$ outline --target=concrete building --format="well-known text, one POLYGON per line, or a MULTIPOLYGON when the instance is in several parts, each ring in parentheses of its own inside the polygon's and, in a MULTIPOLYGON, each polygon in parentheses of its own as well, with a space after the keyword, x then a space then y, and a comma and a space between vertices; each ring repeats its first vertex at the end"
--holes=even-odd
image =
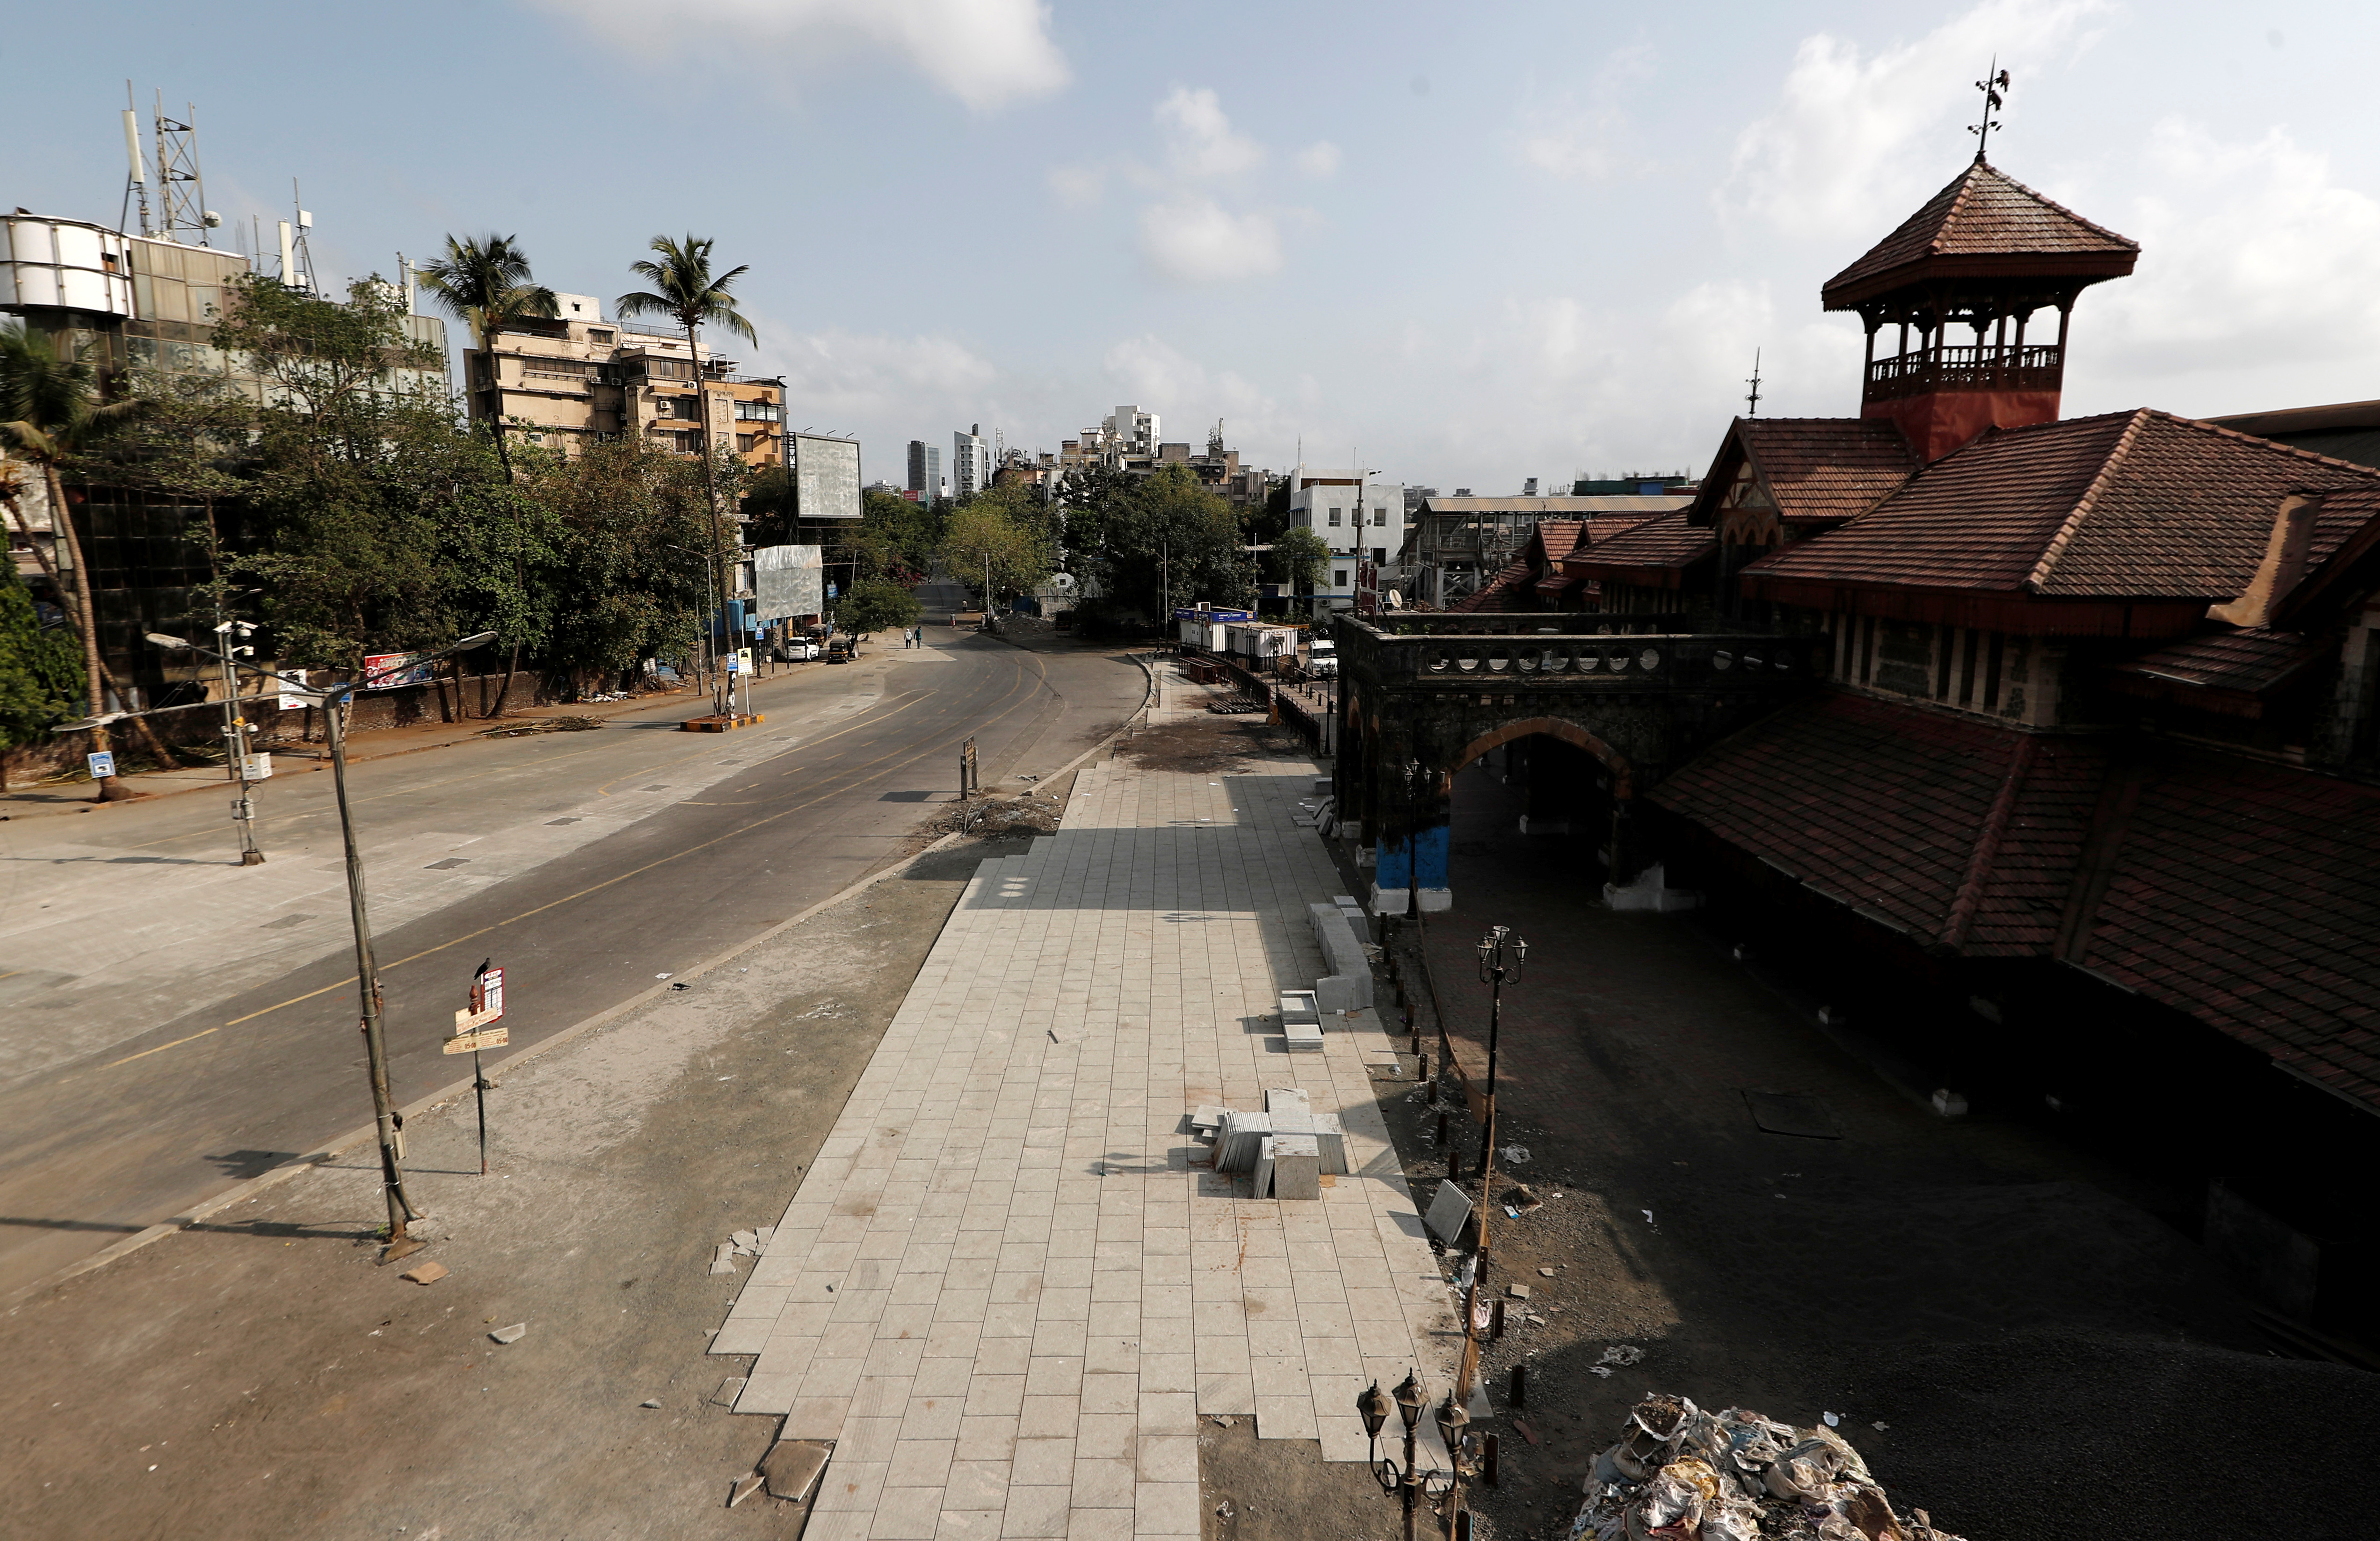
POLYGON ((1316 618, 1354 608, 1361 564, 1368 560, 1382 576, 1392 576, 1397 556, 1404 543, 1407 526, 1403 485, 1378 480, 1370 471, 1310 468, 1301 465, 1289 474, 1291 525, 1312 530, 1330 549, 1331 558, 1318 576, 1311 601, 1316 618))
POLYGON ((952 496, 965 497, 987 491, 992 486, 993 459, 990 446, 980 432, 980 424, 975 424, 968 431, 954 433, 952 475, 952 496))
POLYGON ((938 446, 929 445, 923 441, 911 441, 908 445, 906 491, 922 501, 931 502, 944 495, 944 480, 941 471, 941 455, 938 446))
MULTIPOLYGON (((132 370, 221 380, 255 401, 267 400, 267 383, 213 346, 214 324, 232 288, 254 271, 249 259, 235 252, 124 233, 98 224, 18 212, 0 218, 0 308, 67 357, 79 356, 99 370, 105 390, 117 391, 132 370)), ((181 627, 196 602, 192 591, 211 576, 206 553, 187 533, 203 518, 200 505, 161 491, 79 484, 68 478, 66 497, 90 571, 102 651, 113 674, 150 700, 160 687, 197 679, 196 664, 166 661, 141 639, 143 632, 181 627)), ((41 573, 44 556, 70 581, 70 558, 40 477, 21 477, 9 491, 17 511, 6 535, 8 551, 41 606, 63 604, 41 573)), ((434 367, 395 372, 391 389, 446 393, 446 331, 438 318, 407 316, 403 324, 409 339, 437 351, 434 367)), ((234 546, 240 540, 240 509, 219 504, 217 525, 234 546)))
POLYGON ((683 334, 673 328, 602 320, 601 302, 593 296, 557 293, 557 317, 522 322, 465 355, 466 400, 474 424, 498 416, 527 443, 569 451, 584 443, 638 433, 655 448, 682 456, 698 455, 706 411, 711 438, 754 467, 786 465, 783 379, 743 375, 705 342, 692 357, 683 334))

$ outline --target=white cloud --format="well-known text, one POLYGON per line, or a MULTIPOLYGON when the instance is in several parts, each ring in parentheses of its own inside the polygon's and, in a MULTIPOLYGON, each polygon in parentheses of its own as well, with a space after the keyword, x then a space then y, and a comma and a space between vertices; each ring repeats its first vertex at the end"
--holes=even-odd
POLYGON ((2233 376, 2249 370, 2278 370, 2285 378, 2263 388, 2285 395, 2308 389, 2288 372, 2309 364, 2350 364, 2359 374, 2380 344, 2380 200, 2338 182, 2326 157, 2302 149, 2280 127, 2250 143, 2225 143, 2178 118, 2154 127, 2141 154, 2140 192, 2118 225, 2144 249, 2136 275, 2093 291, 2078 308, 2076 364, 2095 381, 2110 375, 2157 405, 2173 405, 2165 383, 2182 372, 2233 376))
POLYGON ((1195 284, 1235 281, 1276 272, 1282 259, 1279 234, 1271 217, 1260 212, 1232 214, 1211 198, 1184 191, 1144 209, 1139 222, 1142 253, 1158 273, 1175 281, 1195 284))
POLYGON ((1600 180, 1633 166, 1637 158, 1627 147, 1630 119, 1617 100, 1629 84, 1653 75, 1653 52, 1641 43, 1616 51, 1596 73, 1584 101, 1567 92, 1553 103, 1524 106, 1514 149, 1522 163, 1567 179, 1600 180))
POLYGON ((1917 40, 1864 55, 1855 42, 1823 32, 1801 42, 1775 108, 1739 135, 1731 173, 1716 196, 1722 217, 1756 219, 1793 237, 1838 238, 1847 230, 1882 237, 1939 185, 1960 126, 1973 121, 1982 103, 1964 86, 1996 53, 2009 65, 2008 40, 2022 39, 2024 57, 2016 61, 2013 101, 2021 103, 2027 80, 2087 42, 2086 23, 2108 10, 2107 0, 1990 0, 1917 40))
POLYGON ((1215 90, 1177 87, 1153 111, 1166 142, 1170 160, 1176 172, 1195 179, 1230 176, 1254 168, 1266 158, 1263 146, 1232 129, 1215 90))
POLYGON ((1151 333, 1117 342, 1102 359, 1105 374, 1123 400, 1162 405, 1172 439, 1203 443, 1205 430, 1220 419, 1225 423, 1226 441, 1233 446, 1293 439, 1296 429, 1271 396, 1252 382, 1231 370, 1212 371, 1151 333))
POLYGON ((1342 162, 1342 154, 1338 147, 1329 140, 1320 140, 1296 152, 1295 163, 1299 170, 1310 176, 1319 178, 1330 176, 1338 170, 1342 162))
POLYGON ((785 343, 773 340, 788 334, 763 328, 763 354, 787 379, 787 410, 795 426, 850 428, 863 422, 920 417, 961 421, 984 417, 983 395, 998 380, 998 370, 955 340, 941 335, 897 336, 839 331, 791 334, 785 343))
POLYGON ((1075 208, 1088 208, 1099 202, 1104 193, 1105 172, 1098 166, 1057 166, 1050 169, 1046 175, 1049 187, 1062 204, 1075 208))
POLYGON ((848 51, 869 50, 892 53, 971 108, 987 110, 1058 91, 1071 79, 1066 61, 1048 34, 1050 7, 1040 0, 681 0, 662 12, 639 0, 531 0, 542 8, 590 27, 619 48, 640 57, 654 52, 732 47, 739 57, 768 54, 785 63, 807 66, 848 51))

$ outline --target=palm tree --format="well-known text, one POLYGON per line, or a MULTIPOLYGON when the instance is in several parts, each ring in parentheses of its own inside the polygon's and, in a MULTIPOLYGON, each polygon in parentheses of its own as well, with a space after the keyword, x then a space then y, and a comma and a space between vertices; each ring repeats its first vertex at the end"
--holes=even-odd
MULTIPOLYGON (((97 372, 83 357, 61 358, 47 337, 20 325, 0 330, 0 444, 41 469, 46 491, 54 538, 65 541, 74 577, 73 620, 81 638, 90 710, 95 715, 104 710, 104 686, 115 683, 102 656, 87 564, 64 493, 60 467, 101 437, 140 412, 143 404, 132 399, 103 404, 97 372)), ((98 800, 115 800, 132 795, 113 778, 102 778, 98 800)), ((151 747, 170 767, 174 762, 143 722, 134 720, 151 747)), ((113 745, 104 724, 91 729, 94 750, 106 753, 113 745)), ((36 540, 32 547, 55 586, 58 575, 36 540)))
MULTIPOLYGON (((469 326, 486 359, 492 386, 496 382, 495 340, 524 320, 554 318, 559 312, 554 292, 534 282, 529 262, 514 236, 489 235, 444 240, 446 255, 418 269, 423 286, 451 313, 469 326)), ((490 417, 495 445, 508 482, 512 476, 498 390, 490 417)))
POLYGON ((722 326, 757 345, 757 334, 729 292, 735 280, 749 270, 745 264, 714 277, 710 261, 713 241, 688 234, 682 241, 657 235, 649 245, 661 261, 640 260, 631 264, 631 272, 652 286, 650 290, 624 294, 614 303, 619 317, 651 314, 672 316, 686 331, 697 391, 698 435, 714 547, 721 552, 719 610, 722 627, 730 610, 730 562, 717 498, 708 403, 702 391, 697 332, 704 324, 722 326))

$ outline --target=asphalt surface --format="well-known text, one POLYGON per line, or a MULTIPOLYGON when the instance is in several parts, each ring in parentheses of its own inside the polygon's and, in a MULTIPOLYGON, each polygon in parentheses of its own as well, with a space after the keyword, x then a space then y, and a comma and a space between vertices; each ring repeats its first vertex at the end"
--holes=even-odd
MULTIPOLYGON (((915 828, 952 796, 957 745, 972 733, 988 786, 1009 772, 1054 769, 1111 729, 1139 700, 1141 672, 1124 658, 1087 649, 1038 653, 973 637, 942 643, 934 661, 885 660, 873 699, 832 701, 859 671, 816 670, 762 696, 771 724, 728 736, 674 732, 691 704, 581 733, 487 743, 356 767, 349 779, 359 818, 402 824, 395 850, 368 846, 368 885, 445 859, 452 830, 544 826, 557 811, 666 780, 697 788, 585 843, 470 885, 377 933, 395 1093, 400 1104, 455 1081, 467 1068, 439 1047, 483 956, 503 964, 513 1050, 530 1046, 804 910, 917 844, 915 828), (778 719, 824 707, 790 742, 770 735, 778 719)), ((136 1032, 0 1086, 0 1296, 325 1144, 370 1118, 351 956, 341 911, 303 961, 268 966, 148 1013, 136 1032)), ((223 842, 216 799, 189 797, 110 813, 108 839, 147 854, 223 842)), ((326 777, 305 777, 264 831, 277 861, 334 859, 337 835, 326 777)), ((11 1010, 0 1039, 44 1030, 42 1013, 11 1010)), ((39 867, 9 896, 19 908, 37 901, 39 867)))

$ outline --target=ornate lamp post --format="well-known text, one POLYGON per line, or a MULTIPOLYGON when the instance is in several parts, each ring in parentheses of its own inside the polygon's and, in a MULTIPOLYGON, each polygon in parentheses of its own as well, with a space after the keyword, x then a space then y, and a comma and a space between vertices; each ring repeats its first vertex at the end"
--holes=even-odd
POLYGON ((1492 988, 1483 1142, 1479 1163, 1481 1194, 1477 1209, 1478 1248, 1472 1268, 1472 1284, 1463 1306, 1464 1344, 1460 1362, 1454 1395, 1468 1397, 1479 1360, 1478 1313, 1486 1291, 1490 1243, 1493 1168, 1497 1133, 1496 1086, 1500 1027, 1500 990, 1508 977, 1516 980, 1525 959, 1526 942, 1512 936, 1509 927, 1492 926, 1476 947, 1481 979, 1492 988))
POLYGON ((1402 1468, 1394 1459, 1378 1454, 1378 1439, 1386 1420, 1390 1399, 1374 1383, 1357 1398, 1357 1409, 1366 1429, 1374 1458, 1373 1472, 1385 1493, 1402 1494, 1404 1541, 1415 1541, 1419 1501, 1433 1474, 1418 1470, 1416 1455, 1417 1426, 1427 1396, 1412 1371, 1393 1393, 1395 1405, 1404 1427, 1404 1454, 1402 1468))
POLYGON ((1469 1527, 1465 1521, 1462 1492, 1462 1478, 1466 1474, 1463 1444, 1470 1416, 1451 1391, 1435 1412, 1435 1420, 1449 1455, 1452 1473, 1449 1484, 1449 1499, 1446 1506, 1447 1534, 1451 1541, 1468 1541, 1469 1527))

